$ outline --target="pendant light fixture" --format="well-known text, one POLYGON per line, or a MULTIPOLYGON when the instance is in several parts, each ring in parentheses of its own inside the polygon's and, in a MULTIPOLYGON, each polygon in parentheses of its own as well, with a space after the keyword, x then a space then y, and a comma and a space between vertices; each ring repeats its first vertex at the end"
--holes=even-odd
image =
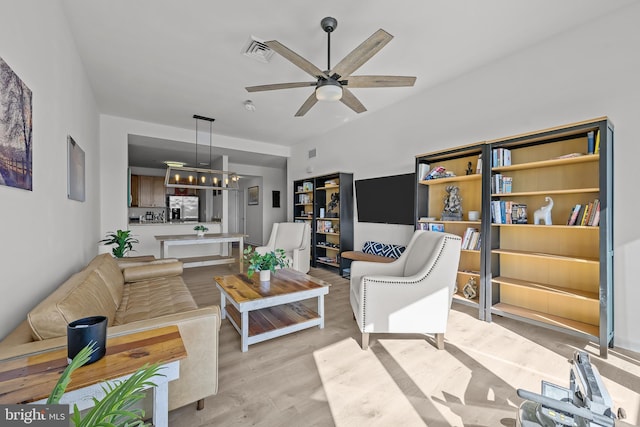
POLYGON ((172 188, 184 188, 220 190, 239 190, 239 177, 235 172, 216 170, 212 168, 212 124, 215 119, 197 115, 192 116, 196 121, 196 150, 195 167, 189 167, 182 163, 174 162, 166 162, 167 168, 165 179, 165 187, 172 188), (198 120, 208 121, 210 128, 209 168, 199 168, 198 157, 198 120))

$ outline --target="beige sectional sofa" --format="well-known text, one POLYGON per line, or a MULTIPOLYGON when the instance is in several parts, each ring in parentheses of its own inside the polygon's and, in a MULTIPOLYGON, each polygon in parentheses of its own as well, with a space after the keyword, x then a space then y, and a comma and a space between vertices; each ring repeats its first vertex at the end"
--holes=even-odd
POLYGON ((169 383, 169 410, 197 401, 200 407, 204 398, 217 393, 218 375, 218 338, 220 323, 220 311, 218 306, 198 308, 182 278, 182 263, 176 260, 116 260, 109 253, 96 256, 82 271, 75 274, 37 305, 22 323, 0 343, 0 359, 32 353, 66 345, 66 326, 71 321, 88 316, 103 315, 109 318, 108 335, 114 336, 171 325, 178 325, 188 356, 180 362, 180 378, 169 383))

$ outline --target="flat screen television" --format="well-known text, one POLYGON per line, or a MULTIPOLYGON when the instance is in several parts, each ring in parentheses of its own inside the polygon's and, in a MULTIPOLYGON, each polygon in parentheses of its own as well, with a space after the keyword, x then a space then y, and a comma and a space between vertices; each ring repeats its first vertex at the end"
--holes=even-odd
POLYGON ((356 202, 359 222, 414 225, 415 173, 403 174, 355 181, 356 202))

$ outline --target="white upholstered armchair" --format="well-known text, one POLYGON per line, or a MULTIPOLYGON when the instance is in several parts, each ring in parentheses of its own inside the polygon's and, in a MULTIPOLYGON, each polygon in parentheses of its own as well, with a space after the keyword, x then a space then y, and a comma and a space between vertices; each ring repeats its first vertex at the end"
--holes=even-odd
POLYGON ((350 299, 355 319, 362 334, 362 349, 368 349, 369 333, 408 333, 435 334, 437 349, 444 349, 444 339, 456 278, 461 246, 461 240, 459 236, 446 233, 416 230, 404 253, 393 263, 383 263, 355 261, 351 264, 350 299))
POLYGON ((291 262, 291 268, 306 274, 310 268, 310 226, 306 223, 274 223, 269 240, 265 246, 258 247, 254 250, 261 254, 278 249, 283 249, 287 257, 291 262))

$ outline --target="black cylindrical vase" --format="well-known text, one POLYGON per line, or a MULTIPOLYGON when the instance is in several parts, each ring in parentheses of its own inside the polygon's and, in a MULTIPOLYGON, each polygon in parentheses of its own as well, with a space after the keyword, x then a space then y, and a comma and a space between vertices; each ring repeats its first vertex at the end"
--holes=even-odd
POLYGON ((69 362, 85 347, 92 342, 96 342, 96 351, 91 355, 87 364, 94 363, 103 357, 106 353, 106 335, 108 320, 106 316, 92 316, 90 317, 82 318, 69 323, 67 327, 67 336, 68 358, 69 362))

